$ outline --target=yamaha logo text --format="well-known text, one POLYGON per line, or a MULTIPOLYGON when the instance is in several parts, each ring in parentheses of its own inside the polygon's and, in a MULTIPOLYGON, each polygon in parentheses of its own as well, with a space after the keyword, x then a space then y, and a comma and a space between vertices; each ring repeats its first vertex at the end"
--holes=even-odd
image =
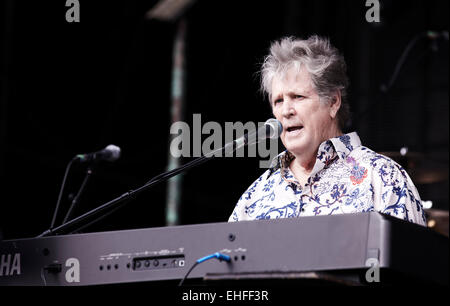
POLYGON ((21 273, 21 254, 19 253, 15 253, 13 254, 1 254, 0 257, 0 276, 7 276, 20 275, 21 273))

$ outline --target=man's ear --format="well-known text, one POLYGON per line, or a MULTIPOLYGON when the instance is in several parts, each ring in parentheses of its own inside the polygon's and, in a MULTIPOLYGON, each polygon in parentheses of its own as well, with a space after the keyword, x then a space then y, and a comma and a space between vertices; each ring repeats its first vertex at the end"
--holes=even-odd
POLYGON ((336 118, 338 112, 341 106, 341 93, 338 89, 333 97, 331 101, 330 108, 330 115, 333 119, 336 118))

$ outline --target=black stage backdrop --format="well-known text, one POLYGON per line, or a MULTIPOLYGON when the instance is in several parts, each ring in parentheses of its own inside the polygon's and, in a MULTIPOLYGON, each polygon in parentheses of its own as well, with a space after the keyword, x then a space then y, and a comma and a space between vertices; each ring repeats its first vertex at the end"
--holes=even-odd
MULTIPOLYGON (((75 154, 99 150, 112 143, 122 148, 122 157, 116 162, 98 164, 74 214, 78 215, 141 185, 167 168, 169 143, 172 55, 177 23, 145 19, 145 15, 158 1, 80 1, 80 22, 68 23, 66 19, 66 1, 21 1, 5 0, 0 3, 1 15, 0 187, 0 226, 4 239, 31 237, 38 235, 49 227, 66 166, 75 154)), ((309 1, 293 0, 273 1, 197 0, 185 13, 186 31, 186 104, 185 121, 192 125, 192 114, 201 114, 202 122, 215 121, 224 126, 225 122, 261 122, 272 116, 267 101, 258 91, 259 81, 256 73, 271 42, 283 36, 307 37, 312 34, 326 35, 345 55, 351 84, 349 99, 353 114, 349 130, 358 132, 364 144, 378 152, 397 151, 404 146, 419 156, 413 163, 435 176, 436 171, 444 171, 444 178, 432 183, 416 183, 422 199, 433 201, 434 208, 448 210, 448 38, 420 38, 412 46, 393 85, 387 93, 379 88, 388 82, 407 45, 426 31, 448 31, 448 1, 437 0, 409 1, 380 0, 380 22, 369 23, 366 19, 366 1, 309 1)), ((241 194, 262 172, 257 158, 219 158, 190 170, 183 178, 180 224, 222 222, 227 220, 241 194)), ((87 232, 165 226, 166 184, 160 184, 95 224, 82 231, 87 232)), ((69 207, 69 197, 78 191, 86 170, 86 165, 75 164, 68 176, 58 224, 69 207)))

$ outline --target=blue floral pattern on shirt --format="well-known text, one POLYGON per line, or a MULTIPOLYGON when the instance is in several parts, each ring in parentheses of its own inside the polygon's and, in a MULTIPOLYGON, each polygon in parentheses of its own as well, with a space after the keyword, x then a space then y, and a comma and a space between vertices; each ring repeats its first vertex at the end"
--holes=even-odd
POLYGON ((426 219, 419 195, 416 188, 407 173, 401 166, 391 159, 362 146, 358 135, 354 132, 330 139, 322 143, 319 147, 316 162, 308 180, 303 186, 295 178, 289 167, 290 163, 295 157, 287 151, 280 154, 274 159, 270 168, 254 182, 240 198, 228 221, 235 221, 282 218, 376 211, 402 219, 407 221, 425 225, 426 219))

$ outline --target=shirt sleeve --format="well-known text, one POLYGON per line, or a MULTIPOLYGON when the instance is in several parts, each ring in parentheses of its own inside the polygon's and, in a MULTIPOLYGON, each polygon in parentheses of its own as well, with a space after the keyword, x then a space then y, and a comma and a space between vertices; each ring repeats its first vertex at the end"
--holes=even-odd
POLYGON ((398 164, 391 160, 384 163, 379 167, 375 169, 373 173, 374 201, 374 208, 381 213, 399 218, 411 222, 426 226, 426 219, 419 194, 411 179, 405 170, 398 164))

